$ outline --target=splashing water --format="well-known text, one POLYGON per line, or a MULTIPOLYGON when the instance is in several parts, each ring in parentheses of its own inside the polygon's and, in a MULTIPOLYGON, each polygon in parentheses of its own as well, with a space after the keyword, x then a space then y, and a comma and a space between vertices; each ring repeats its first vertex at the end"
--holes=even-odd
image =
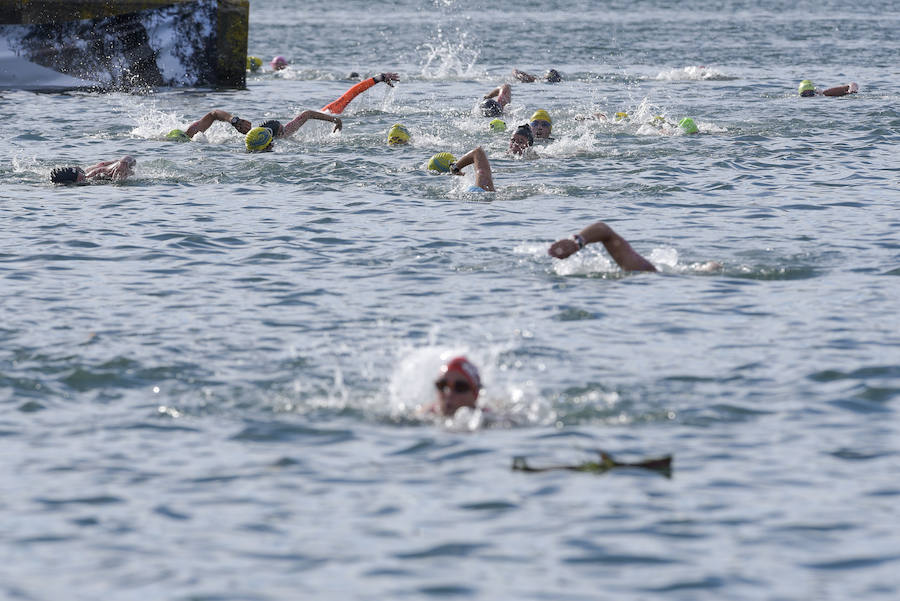
POLYGON ((475 65, 479 56, 479 52, 469 47, 468 39, 468 33, 457 30, 458 41, 452 41, 447 38, 442 30, 438 28, 436 41, 424 43, 417 47, 417 51, 424 56, 420 74, 425 79, 473 78, 485 75, 475 70, 475 65))

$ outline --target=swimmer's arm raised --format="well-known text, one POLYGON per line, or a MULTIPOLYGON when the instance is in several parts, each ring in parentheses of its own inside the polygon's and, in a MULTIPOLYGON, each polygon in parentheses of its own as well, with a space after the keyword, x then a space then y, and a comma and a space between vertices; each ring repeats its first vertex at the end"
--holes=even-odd
POLYGON ((494 185, 492 179, 492 170, 488 159, 482 147, 478 146, 466 154, 451 166, 451 173, 458 175, 463 175, 462 169, 470 165, 474 164, 476 185, 487 191, 495 191, 494 185))
POLYGON ((310 119, 332 122, 334 124, 333 133, 342 130, 342 123, 341 119, 335 116, 311 110, 307 110, 302 112, 284 126, 284 136, 290 136, 298 130, 310 119))
POLYGON ((496 97, 498 101, 503 107, 511 101, 511 86, 508 84, 503 84, 492 90, 483 97, 486 99, 496 97))
POLYGON ((603 244, 609 254, 622 269, 628 271, 656 271, 655 267, 643 257, 633 250, 629 243, 620 236, 610 227, 601 220, 588 226, 572 239, 562 239, 552 244, 548 252, 551 256, 562 259, 576 253, 584 245, 599 242, 603 244), (584 241, 581 245, 575 238, 579 237, 584 241))
MULTIPOLYGON (((191 124, 186 131, 187 136, 192 138, 195 134, 207 131, 212 124, 216 121, 222 121, 230 124, 233 116, 225 110, 217 109, 206 114, 199 120, 191 124)), ((248 120, 237 119, 233 126, 239 133, 246 134, 251 128, 251 124, 248 120)))

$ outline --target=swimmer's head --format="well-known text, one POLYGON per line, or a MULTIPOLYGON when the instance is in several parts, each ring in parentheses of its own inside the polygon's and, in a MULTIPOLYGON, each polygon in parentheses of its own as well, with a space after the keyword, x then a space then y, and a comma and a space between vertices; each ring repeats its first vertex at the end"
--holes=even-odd
POLYGON ((174 129, 166 134, 166 139, 168 140, 180 142, 187 142, 191 140, 186 133, 186 132, 180 129, 174 129))
POLYGON ((535 138, 549 138, 552 128, 552 121, 547 111, 543 109, 540 109, 531 116, 530 125, 535 138))
POLYGON ((615 121, 620 121, 628 119, 628 115, 627 112, 616 112, 615 115, 615 121))
POLYGON ((500 119, 493 119, 489 124, 491 130, 495 132, 502 132, 506 131, 507 127, 506 123, 500 119))
POLYGON ((801 81, 798 87, 798 94, 803 97, 814 96, 815 94, 815 87, 811 80, 806 79, 801 81))
POLYGON ((259 70, 262 65, 262 61, 259 57, 253 56, 247 56, 247 70, 254 72, 259 70))
POLYGON ((50 182, 57 184, 75 184, 82 183, 85 178, 85 172, 79 167, 62 167, 60 168, 55 168, 51 171, 50 178, 50 182))
POLYGON ((445 416, 451 416, 461 407, 475 408, 481 385, 480 376, 476 367, 464 355, 452 359, 441 368, 439 377, 435 382, 438 395, 438 402, 441 413, 445 416))
POLYGON ((456 158, 451 154, 447 152, 441 152, 443 153, 438 153, 432 156, 427 165, 427 169, 443 173, 450 172, 450 165, 456 161, 456 158))
POLYGON ((687 134, 695 134, 699 133, 699 130, 693 119, 689 117, 684 117, 679 123, 679 127, 687 134))
POLYGON ((509 151, 514 154, 522 154, 528 147, 533 145, 534 137, 531 128, 528 124, 524 124, 517 127, 510 140, 509 145, 509 151))
POLYGON ((282 70, 288 66, 288 62, 284 57, 279 55, 274 57, 270 63, 271 68, 276 71, 282 70))
POLYGON ((400 145, 407 144, 410 139, 410 134, 406 127, 401 124, 395 124, 390 129, 388 133, 388 145, 400 145))
POLYGON ((549 69, 544 76, 545 80, 550 83, 557 83, 562 81, 562 76, 557 70, 553 69, 549 69))
POLYGON ((284 137, 284 128, 282 124, 277 120, 272 119, 264 122, 260 123, 259 127, 271 129, 274 137, 284 137))
POLYGON ((499 117, 503 112, 503 108, 500 103, 492 98, 488 98, 483 100, 480 106, 480 110, 483 116, 488 117, 499 117))
POLYGON ((246 149, 250 152, 259 152, 272 150, 273 146, 273 135, 271 129, 263 127, 254 127, 245 135, 245 141, 246 149))

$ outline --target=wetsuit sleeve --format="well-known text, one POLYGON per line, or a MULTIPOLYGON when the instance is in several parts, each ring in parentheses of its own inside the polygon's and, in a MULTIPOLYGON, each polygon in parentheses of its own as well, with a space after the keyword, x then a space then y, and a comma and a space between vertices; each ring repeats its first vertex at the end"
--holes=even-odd
POLYGON ((357 96, 377 83, 374 78, 369 78, 356 84, 344 93, 341 97, 322 108, 321 112, 329 112, 332 114, 338 114, 342 113, 348 104, 357 96))

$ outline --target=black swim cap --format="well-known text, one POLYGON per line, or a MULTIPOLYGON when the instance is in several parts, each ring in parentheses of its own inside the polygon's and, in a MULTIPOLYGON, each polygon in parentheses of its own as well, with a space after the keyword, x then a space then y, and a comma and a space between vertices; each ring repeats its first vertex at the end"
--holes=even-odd
POLYGON ((501 104, 492 98, 488 98, 481 103, 480 108, 484 117, 496 117, 502 114, 503 108, 501 104))
POLYGON ((84 176, 84 171, 79 167, 62 167, 58 168, 54 168, 51 172, 50 177, 51 183, 64 184, 72 184, 77 183, 79 174, 84 176))
POLYGON ((550 69, 545 75, 546 80, 551 83, 557 83, 562 81, 562 77, 558 71, 554 69, 550 69))
POLYGON ((530 125, 526 124, 518 126, 513 135, 519 134, 527 138, 529 147, 533 145, 534 137, 530 125))
POLYGON ((259 127, 267 128, 271 130, 274 137, 278 137, 283 135, 283 127, 281 123, 277 120, 272 119, 264 122, 259 125, 259 127))

